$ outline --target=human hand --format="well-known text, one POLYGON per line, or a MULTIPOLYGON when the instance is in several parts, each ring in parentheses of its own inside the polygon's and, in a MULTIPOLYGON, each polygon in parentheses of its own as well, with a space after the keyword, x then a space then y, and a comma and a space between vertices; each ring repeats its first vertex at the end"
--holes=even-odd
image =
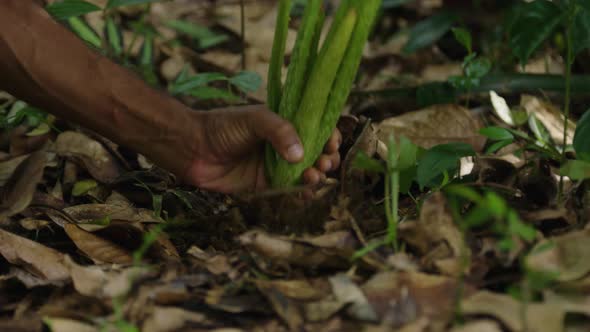
MULTIPOLYGON (((294 127, 287 121, 263 106, 245 106, 203 112, 199 112, 200 122, 198 141, 194 154, 195 158, 190 164, 185 178, 188 182, 201 188, 226 193, 232 193, 251 190, 260 190, 267 188, 266 175, 264 165, 264 152, 265 142, 270 142, 279 155, 289 162, 296 163, 303 160, 304 151, 299 138, 294 127)), ((325 173, 335 170, 340 166, 340 156, 338 152, 341 141, 341 133, 336 129, 325 147, 324 154, 320 156, 314 167, 307 169, 303 175, 304 185, 318 185, 325 177, 325 173)))

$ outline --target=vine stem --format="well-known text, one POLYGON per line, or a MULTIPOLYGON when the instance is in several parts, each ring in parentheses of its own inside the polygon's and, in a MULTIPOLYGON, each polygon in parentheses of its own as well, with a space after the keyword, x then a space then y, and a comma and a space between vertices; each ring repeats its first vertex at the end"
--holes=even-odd
MULTIPOLYGON (((561 158, 563 164, 566 160, 567 138, 571 101, 571 87, 572 65, 574 60, 572 40, 572 27, 575 14, 575 3, 572 10, 570 8, 568 15, 568 19, 566 31, 567 56, 566 63, 566 78, 564 116, 563 146, 563 149, 561 158)), ((564 200, 564 176, 560 174, 558 203, 561 205, 564 200)))
POLYGON ((241 53, 242 59, 242 70, 246 70, 246 37, 245 16, 245 5, 244 0, 240 0, 240 9, 241 25, 241 29, 242 55, 241 53))

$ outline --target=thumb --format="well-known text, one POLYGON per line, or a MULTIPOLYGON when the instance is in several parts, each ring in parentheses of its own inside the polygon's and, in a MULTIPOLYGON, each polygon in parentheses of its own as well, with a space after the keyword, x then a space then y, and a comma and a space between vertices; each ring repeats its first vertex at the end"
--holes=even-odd
POLYGON ((249 118, 251 122, 250 126, 254 131, 256 136, 269 142, 282 158, 289 162, 294 163, 302 161, 304 156, 304 149, 300 139, 294 126, 288 121, 270 111, 263 110, 255 112, 255 115, 249 118))

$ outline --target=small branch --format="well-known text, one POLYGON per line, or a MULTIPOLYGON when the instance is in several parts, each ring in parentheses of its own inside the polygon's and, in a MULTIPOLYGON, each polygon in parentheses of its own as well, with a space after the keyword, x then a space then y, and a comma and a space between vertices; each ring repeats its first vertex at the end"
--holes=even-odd
MULTIPOLYGON (((538 74, 493 74, 482 78, 479 86, 472 89, 471 93, 485 93, 493 90, 500 94, 509 94, 533 92, 546 91, 562 93, 566 93, 566 78, 562 75, 538 74)), ((418 90, 425 88, 433 84, 440 84, 441 88, 448 89, 449 93, 455 93, 457 97, 469 94, 465 91, 457 91, 451 85, 446 82, 433 82, 417 86, 365 91, 356 91, 351 94, 355 97, 370 97, 382 99, 409 99, 416 100, 418 90)), ((585 95, 590 96, 590 75, 571 75, 571 95, 585 95)))

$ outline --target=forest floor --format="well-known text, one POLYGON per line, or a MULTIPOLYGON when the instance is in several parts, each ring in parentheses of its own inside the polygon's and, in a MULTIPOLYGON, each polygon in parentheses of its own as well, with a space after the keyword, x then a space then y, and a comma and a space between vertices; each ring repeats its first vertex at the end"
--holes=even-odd
MULTIPOLYGON (((149 160, 84 129, 47 115, 0 91, 0 113, 4 118, 0 134, 0 331, 289 331, 518 332, 590 331, 590 237, 588 188, 584 182, 560 177, 562 145, 571 146, 577 131, 576 123, 589 104, 590 84, 585 85, 590 53, 582 50, 573 64, 571 118, 564 141, 564 89, 567 64, 563 57, 563 36, 558 29, 519 66, 506 28, 513 1, 439 1, 384 1, 384 9, 367 46, 356 85, 338 126, 343 135, 342 167, 317 189, 313 200, 302 200, 297 192, 273 192, 228 196, 177 185, 173 176, 151 164, 149 160), (404 172, 390 172, 392 135, 400 142, 402 135, 419 148, 419 165, 404 172), (469 67, 464 37, 467 31, 479 68, 469 67), (399 186, 389 187, 393 178, 400 179, 399 186)), ((105 53, 137 70, 151 84, 174 91, 182 101, 198 109, 265 102, 267 74, 273 39, 277 5, 274 0, 208 1, 175 0, 121 8, 109 13, 109 23, 101 11, 85 15, 83 22, 102 41, 105 53), (179 87, 183 79, 207 76, 218 73, 187 91, 179 87), (115 34, 104 28, 112 22, 115 34)), ((294 7, 287 54, 294 43, 302 4, 294 7)), ((566 158, 576 158, 571 148, 566 158)), ((103 6, 106 1, 89 1, 103 6)))

